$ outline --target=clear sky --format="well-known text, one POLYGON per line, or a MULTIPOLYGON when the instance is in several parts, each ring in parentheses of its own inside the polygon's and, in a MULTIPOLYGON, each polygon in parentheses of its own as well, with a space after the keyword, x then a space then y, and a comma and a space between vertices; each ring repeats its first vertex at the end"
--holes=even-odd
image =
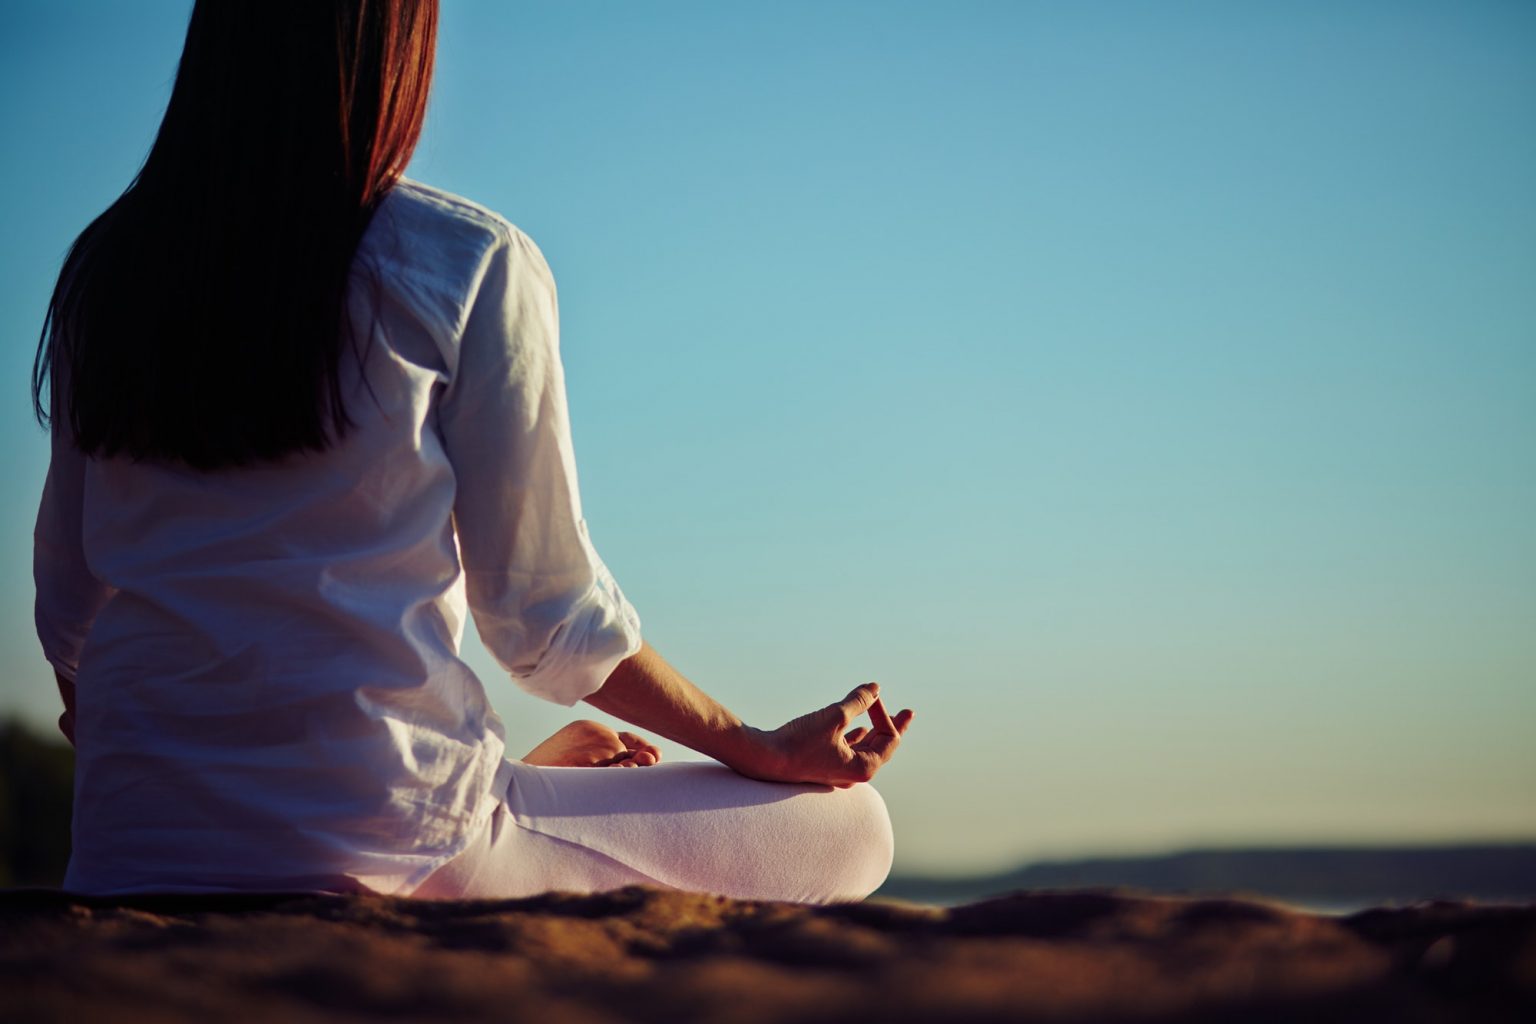
MULTIPOLYGON (((498 209, 538 241, 556 273, 581 486, 593 537, 662 653, 753 723, 769 727, 876 678, 893 704, 919 711, 906 744, 878 781, 898 830, 898 869, 963 871, 1042 857, 1206 844, 1536 837, 1536 4, 1472 0, 1353 2, 542 2, 446 0, 429 125, 410 174, 498 209)), ((30 528, 46 464, 45 437, 29 420, 27 377, 48 292, 68 243, 129 181, 153 137, 179 54, 188 0, 9 0, 0 48, 0 380, 0 473, 0 706, 51 724, 55 693, 31 629, 30 528)), ((472 653, 519 753, 576 713, 520 694, 473 642, 472 653)))

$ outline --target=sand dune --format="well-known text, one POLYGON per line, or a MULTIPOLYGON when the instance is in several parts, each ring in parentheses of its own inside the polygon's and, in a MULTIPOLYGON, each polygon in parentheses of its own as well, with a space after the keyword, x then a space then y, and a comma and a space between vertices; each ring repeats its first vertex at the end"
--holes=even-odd
POLYGON ((713 1020, 744 1022, 1296 1020, 1511 1021, 1536 1019, 1536 908, 1439 903, 1332 918, 1244 900, 1149 897, 1113 891, 1026 892, 950 909, 882 901, 818 908, 634 888, 591 896, 552 894, 520 901, 432 903, 377 897, 148 897, 109 902, 36 889, 0 892, 0 1019, 36 1021, 527 1021, 545 1024, 713 1020))

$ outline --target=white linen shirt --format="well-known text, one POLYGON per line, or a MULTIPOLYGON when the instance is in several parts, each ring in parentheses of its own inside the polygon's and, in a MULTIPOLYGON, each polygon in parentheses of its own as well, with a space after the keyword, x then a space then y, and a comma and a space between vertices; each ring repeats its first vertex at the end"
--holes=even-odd
POLYGON ((351 431, 333 448, 251 468, 202 472, 162 463, 86 458, 57 433, 35 532, 36 621, 45 656, 77 689, 74 846, 65 886, 83 892, 369 889, 405 893, 462 849, 490 816, 505 778, 503 729, 474 673, 458 656, 467 606, 487 647, 524 690, 566 706, 599 689, 617 664, 640 648, 640 621, 592 546, 582 516, 559 351, 556 289, 549 267, 533 241, 504 218, 465 200, 405 179, 384 197, 357 250, 348 295, 349 314, 365 349, 366 381, 355 358, 342 359, 351 431))

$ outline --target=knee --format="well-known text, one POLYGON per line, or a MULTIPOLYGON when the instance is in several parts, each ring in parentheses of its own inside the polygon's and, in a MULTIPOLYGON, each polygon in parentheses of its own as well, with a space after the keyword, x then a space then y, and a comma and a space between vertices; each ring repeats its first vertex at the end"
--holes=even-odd
POLYGON ((838 891, 830 896, 830 900, 860 900, 872 894, 888 877, 894 858, 894 835, 887 808, 881 795, 869 783, 862 783, 838 792, 845 805, 843 816, 848 838, 848 854, 838 891))

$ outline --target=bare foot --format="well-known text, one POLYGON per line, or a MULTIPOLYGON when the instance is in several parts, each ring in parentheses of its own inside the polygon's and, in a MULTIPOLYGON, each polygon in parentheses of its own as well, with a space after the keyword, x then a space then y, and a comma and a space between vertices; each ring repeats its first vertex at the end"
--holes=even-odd
POLYGON ((661 758, 661 751, 639 735, 628 732, 618 732, 596 721, 578 720, 563 727, 538 745, 521 759, 524 763, 543 766, 600 767, 604 766, 641 767, 657 764, 661 758))

